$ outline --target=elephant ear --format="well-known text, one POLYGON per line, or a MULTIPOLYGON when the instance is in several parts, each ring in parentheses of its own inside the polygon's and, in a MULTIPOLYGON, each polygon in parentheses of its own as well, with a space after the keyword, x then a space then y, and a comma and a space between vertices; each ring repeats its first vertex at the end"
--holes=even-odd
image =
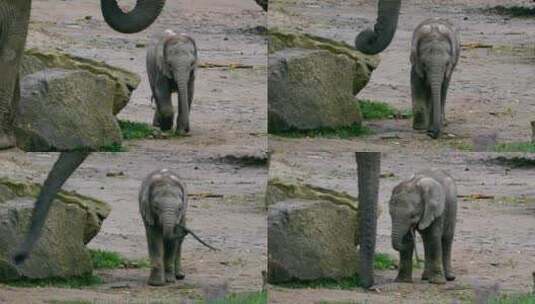
POLYGON ((170 30, 166 30, 163 37, 159 40, 156 46, 156 64, 159 70, 168 78, 172 78, 172 74, 167 62, 166 53, 166 49, 168 45, 171 40, 176 37, 176 33, 170 30))
POLYGON ((421 65, 419 61, 419 52, 420 36, 430 31, 431 27, 428 25, 422 24, 417 28, 413 34, 411 45, 411 49, 410 60, 411 64, 415 67, 415 70, 418 75, 423 78, 424 77, 424 73, 422 69, 421 70, 421 65))
POLYGON ((147 179, 143 181, 139 194, 139 210, 143 220, 146 225, 151 225, 155 224, 154 221, 154 216, 152 215, 151 204, 151 199, 154 182, 157 179, 161 178, 161 175, 157 174, 155 175, 150 175, 147 179))
POLYGON ((447 73, 450 75, 457 64, 460 54, 460 37, 459 32, 451 23, 450 25, 450 32, 448 36, 447 36, 449 40, 451 48, 451 53, 452 63, 449 65, 447 73))
POLYGON ((445 193, 443 189, 442 185, 433 179, 428 177, 423 177, 417 182, 416 186, 421 191, 421 195, 424 209, 423 214, 418 224, 418 229, 423 230, 427 228, 435 219, 443 214, 445 207, 445 193))

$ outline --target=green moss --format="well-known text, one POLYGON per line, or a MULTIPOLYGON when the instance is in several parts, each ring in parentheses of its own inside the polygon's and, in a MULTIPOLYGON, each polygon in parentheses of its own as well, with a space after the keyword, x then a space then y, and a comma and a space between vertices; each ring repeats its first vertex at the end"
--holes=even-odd
POLYGON ((98 285, 102 283, 102 279, 96 275, 88 274, 83 276, 68 278, 58 278, 36 279, 27 279, 27 278, 5 283, 8 285, 18 287, 47 287, 70 288, 79 288, 98 285))
POLYGON ((535 153, 535 145, 534 143, 526 142, 519 142, 515 143, 504 143, 496 145, 495 150, 497 152, 520 152, 535 153))
POLYGON ((486 12, 495 14, 511 16, 512 17, 534 17, 535 15, 535 7, 512 6, 507 6, 500 5, 496 6, 485 9, 486 12))
POLYGON ((371 134, 371 130, 367 127, 360 125, 356 124, 351 126, 346 127, 332 128, 321 128, 309 130, 296 130, 294 129, 286 131, 282 131, 270 132, 271 134, 283 137, 292 138, 320 137, 331 138, 338 138, 345 139, 357 137, 371 134))
POLYGON ((264 290, 260 292, 248 293, 234 294, 227 296, 221 299, 211 300, 213 301, 207 301, 206 304, 267 304, 267 294, 264 290))
POLYGON ((535 304, 535 295, 529 294, 525 294, 527 295, 503 295, 490 301, 489 300, 489 304, 535 304))
POLYGON ((121 146, 123 145, 119 143, 115 143, 113 144, 101 147, 99 150, 99 152, 125 152, 127 151, 125 147, 121 146))
POLYGON ((394 258, 388 254, 382 253, 377 253, 375 254, 374 263, 374 268, 380 270, 384 270, 393 269, 397 266, 396 265, 394 258))

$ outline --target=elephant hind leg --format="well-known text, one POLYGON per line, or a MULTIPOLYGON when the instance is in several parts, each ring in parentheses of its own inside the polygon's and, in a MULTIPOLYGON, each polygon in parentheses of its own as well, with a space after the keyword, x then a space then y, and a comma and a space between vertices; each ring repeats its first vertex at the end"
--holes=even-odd
POLYGON ((443 266, 446 280, 451 281, 455 280, 456 276, 452 270, 451 261, 451 254, 453 239, 453 237, 446 236, 448 237, 443 237, 442 241, 443 261, 443 266))

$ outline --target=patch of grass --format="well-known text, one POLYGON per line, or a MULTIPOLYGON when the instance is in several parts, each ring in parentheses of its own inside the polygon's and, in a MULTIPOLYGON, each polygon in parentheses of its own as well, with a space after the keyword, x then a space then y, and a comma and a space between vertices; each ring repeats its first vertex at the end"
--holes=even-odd
POLYGON ((124 148, 121 144, 117 143, 115 143, 113 144, 101 147, 99 151, 100 152, 126 152, 126 148, 124 148))
POLYGON ((528 142, 519 142, 517 143, 503 143, 496 145, 495 150, 497 152, 520 152, 535 153, 535 144, 528 142))
POLYGON ((267 304, 267 294, 265 291, 261 291, 261 292, 234 294, 224 297, 226 298, 218 299, 206 302, 208 304, 267 304))
POLYGON ((331 128, 322 128, 311 130, 292 130, 280 132, 269 132, 272 134, 283 137, 292 138, 320 137, 331 138, 338 138, 345 139, 357 137, 371 134, 371 130, 364 126, 355 124, 355 125, 349 127, 331 128))
POLYGON ((156 129, 149 125, 145 123, 135 122, 127 120, 119 120, 118 122, 125 140, 142 139, 150 137, 154 135, 156 129))
POLYGON ((363 118, 368 120, 371 119, 381 119, 394 118, 399 111, 388 104, 384 102, 375 101, 367 100, 359 100, 360 107, 363 118))
POLYGON ((309 281, 295 281, 286 283, 278 284, 277 285, 282 287, 294 289, 312 288, 341 289, 352 289, 360 287, 360 280, 357 274, 355 276, 339 280, 329 279, 321 279, 309 281))
POLYGON ((397 266, 396 265, 394 258, 388 254, 382 253, 377 253, 375 254, 374 263, 374 268, 380 270, 384 270, 393 269, 397 266))
POLYGON ((458 150, 462 151, 466 151, 468 152, 473 151, 474 147, 472 143, 460 140, 450 140, 449 142, 451 147, 458 150))
POLYGON ((74 289, 91 286, 94 286, 102 283, 101 278, 97 276, 92 274, 82 276, 69 278, 58 278, 36 279, 23 279, 5 283, 8 285, 18 287, 47 287, 68 288, 72 288, 74 289))
POLYGON ((500 5, 492 7, 486 9, 485 11, 489 13, 497 14, 501 15, 505 15, 513 17, 534 17, 535 15, 535 7, 512 6, 507 6, 500 5))
POLYGON ((519 157, 510 157, 500 156, 489 160, 490 163, 513 168, 534 168, 535 166, 535 158, 519 157))
POLYGON ((99 250, 89 249, 94 269, 104 269, 127 268, 145 268, 150 267, 150 262, 146 259, 131 260, 124 257, 116 252, 103 250, 99 250))
POLYGON ((527 294, 525 295, 504 295, 489 301, 489 304, 535 304, 535 295, 527 294))

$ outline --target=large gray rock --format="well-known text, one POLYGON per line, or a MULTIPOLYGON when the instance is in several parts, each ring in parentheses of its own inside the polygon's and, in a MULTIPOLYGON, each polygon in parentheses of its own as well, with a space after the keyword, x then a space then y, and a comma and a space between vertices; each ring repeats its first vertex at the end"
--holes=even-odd
POLYGON ((111 96, 113 101, 113 115, 117 115, 128 103, 133 92, 138 86, 140 82, 140 77, 134 73, 118 67, 111 66, 105 63, 53 50, 45 50, 29 49, 25 51, 21 64, 21 76, 22 78, 28 75, 47 69, 54 69, 56 68, 70 70, 83 70, 91 73, 95 75, 101 75, 113 82, 114 90, 111 96))
POLYGON ((356 274, 358 261, 356 245, 357 241, 357 212, 348 206, 339 205, 326 201, 287 200, 271 206, 268 213, 268 282, 273 283, 281 283, 293 281, 307 281, 327 278, 332 279, 340 279, 350 277, 356 274))
POLYGON ((269 47, 268 126, 269 132, 276 132, 292 130, 307 130, 321 128, 334 128, 348 126, 361 123, 362 119, 358 102, 354 97, 368 82, 372 72, 378 66, 379 60, 377 56, 364 55, 347 44, 306 34, 296 34, 270 30, 269 37, 269 47))
POLYGON ((15 130, 19 147, 27 151, 61 151, 79 149, 98 150, 102 147, 121 144, 122 138, 121 130, 113 114, 113 97, 115 90, 115 83, 108 77, 80 70, 46 69, 24 77, 21 82, 21 99, 18 105, 15 123, 15 130))
POLYGON ((84 275, 92 272, 92 266, 89 253, 85 246, 99 231, 103 221, 112 209, 106 203, 76 194, 61 191, 52 206, 41 237, 29 258, 22 266, 15 266, 11 261, 14 251, 24 238, 24 233, 28 227, 35 198, 41 187, 35 184, 13 181, 2 178, 0 182, 0 281, 6 281, 19 279, 23 277, 33 278, 67 277, 84 275))

